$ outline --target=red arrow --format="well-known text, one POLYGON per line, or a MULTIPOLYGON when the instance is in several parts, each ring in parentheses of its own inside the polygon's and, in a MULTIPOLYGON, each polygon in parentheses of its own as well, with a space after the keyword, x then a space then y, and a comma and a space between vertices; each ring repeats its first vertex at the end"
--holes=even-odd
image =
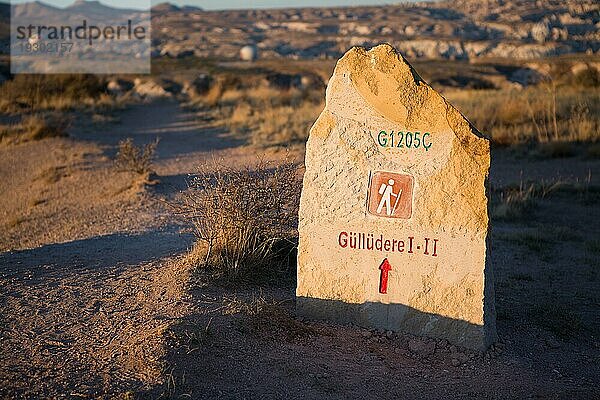
POLYGON ((385 258, 379 268, 381 270, 380 281, 379 289, 379 293, 383 294, 387 294, 388 274, 391 269, 392 271, 392 268, 387 258, 385 258))

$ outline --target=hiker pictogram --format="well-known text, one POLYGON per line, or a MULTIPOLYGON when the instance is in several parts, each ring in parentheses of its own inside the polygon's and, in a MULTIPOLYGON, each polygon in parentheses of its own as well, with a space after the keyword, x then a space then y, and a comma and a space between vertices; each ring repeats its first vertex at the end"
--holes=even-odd
POLYGON ((395 182, 393 179, 389 179, 386 185, 384 182, 380 187, 379 192, 382 196, 377 209, 378 214, 382 213, 384 206, 388 216, 392 216, 394 214, 402 193, 401 189, 396 193, 394 193, 394 186, 395 182), (395 197, 395 201, 392 200, 392 197, 395 197))
POLYGON ((412 176, 388 172, 375 172, 371 179, 369 193, 368 212, 373 215, 391 218, 410 218, 412 211, 412 192, 413 180, 412 176))

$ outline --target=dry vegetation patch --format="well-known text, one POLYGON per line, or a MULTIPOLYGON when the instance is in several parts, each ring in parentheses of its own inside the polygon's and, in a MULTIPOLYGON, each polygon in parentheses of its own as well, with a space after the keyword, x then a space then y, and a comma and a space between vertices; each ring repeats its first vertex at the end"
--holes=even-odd
POLYGON ((290 257, 296 243, 296 222, 300 185, 296 166, 288 163, 272 164, 261 160, 256 167, 236 168, 229 166, 223 162, 214 162, 210 165, 206 165, 189 181, 189 189, 182 193, 180 200, 172 204, 175 211, 185 222, 192 225, 197 242, 187 261, 210 270, 220 276, 229 279, 236 279, 240 278, 254 280, 268 279, 290 268, 290 257))
POLYGON ((565 194, 586 204, 597 200, 598 194, 598 187, 591 184, 591 171, 585 181, 554 180, 537 182, 524 182, 522 179, 518 185, 512 185, 499 189, 493 189, 490 215, 492 219, 500 220, 513 221, 521 220, 528 216, 535 216, 535 211, 538 207, 539 201, 547 198, 552 195, 559 194, 565 194))
POLYGON ((136 146, 134 143, 132 138, 128 138, 125 140, 120 141, 117 155, 115 160, 115 164, 118 170, 132 172, 141 175, 145 175, 153 172, 152 166, 159 140, 157 139, 153 142, 147 144, 143 146, 136 146))
POLYGON ((500 193, 498 201, 494 202, 491 213, 491 217, 495 219, 503 219, 507 220, 523 218, 527 212, 530 212, 535 204, 535 185, 531 185, 525 186, 522 182, 517 189, 510 188, 500 193))
POLYGON ((242 134, 249 133, 250 141, 253 145, 262 146, 285 146, 296 143, 303 143, 308 136, 309 129, 323 108, 322 100, 313 94, 297 90, 280 91, 266 88, 256 90, 224 92, 222 106, 233 103, 229 116, 226 120, 229 128, 242 134))
MULTIPOLYGON (((475 90, 469 89, 451 90, 445 94, 482 132, 490 135, 494 144, 504 146, 531 143, 537 144, 556 143, 593 143, 598 141, 600 125, 600 89, 593 77, 567 74, 562 79, 543 81, 536 85, 498 89, 475 90)), ((243 81, 229 77, 217 77, 206 92, 195 97, 195 104, 209 108, 216 119, 234 132, 246 137, 251 144, 259 146, 284 146, 305 141, 311 126, 324 106, 324 91, 317 86, 280 88, 260 80, 259 75, 252 75, 243 81)), ((565 144, 542 147, 535 153, 540 157, 570 157, 577 152, 565 144)))
POLYGON ((22 117, 20 123, 2 126, 0 126, 0 143, 7 143, 12 144, 53 137, 63 137, 68 136, 67 131, 70 125, 70 118, 52 113, 53 114, 33 114, 22 117))
MULTIPOLYGON (((555 84, 551 82, 523 89, 485 90, 465 90, 449 92, 447 96, 478 129, 490 135, 493 142, 499 145, 511 145, 532 142, 540 143, 557 142, 596 142, 600 137, 600 88, 584 88, 555 84)), ((549 152, 557 157, 564 156, 563 151, 549 152)))
POLYGON ((12 113, 30 110, 36 111, 45 110, 65 110, 78 108, 85 103, 106 102, 106 98, 101 96, 105 91, 105 84, 101 78, 93 75, 28 75, 20 74, 0 85, 0 112, 12 113))
POLYGON ((245 86, 236 81, 225 79, 217 79, 213 85, 207 92, 196 99, 197 103, 203 106, 212 108, 214 115, 232 131, 247 138, 250 143, 259 147, 280 146, 302 143, 306 140, 310 128, 324 106, 324 93, 312 87, 303 87, 279 88, 269 86, 263 82, 254 82, 245 86))
POLYGON ((121 109, 134 100, 129 96, 113 96, 107 92, 105 79, 92 75, 27 75, 19 74, 0 84, 0 114, 10 115, 14 117, 20 117, 21 121, 16 123, 0 125, 0 141, 19 142, 66 135, 66 130, 70 124, 75 111, 90 112, 92 121, 103 122, 111 118, 109 114, 116 109, 121 109))

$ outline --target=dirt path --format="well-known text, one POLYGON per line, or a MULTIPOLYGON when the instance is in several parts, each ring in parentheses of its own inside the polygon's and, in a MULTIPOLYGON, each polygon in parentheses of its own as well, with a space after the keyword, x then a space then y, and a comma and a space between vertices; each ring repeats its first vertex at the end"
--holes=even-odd
MULTIPOLYGON (((493 222, 492 237, 500 345, 485 353, 470 352, 441 341, 298 320, 294 316, 294 287, 224 287, 190 282, 190 273, 176 258, 190 246, 191 238, 181 232, 162 203, 185 187, 185 179, 201 163, 213 157, 244 165, 255 161, 257 150, 246 147, 211 120, 208 113, 185 110, 174 102, 165 101, 137 106, 116 114, 118 123, 93 124, 81 117, 69 139, 53 139, 0 148, 0 287, 0 398, 132 398, 184 397, 196 398, 599 398, 598 251, 599 228, 594 224, 580 225, 580 220, 598 220, 597 191, 558 192, 537 202, 531 214, 518 221, 493 222), (119 141, 129 136, 141 145, 160 138, 156 168, 161 183, 147 189, 132 175, 115 171, 112 162, 119 141)), ((585 182, 586 176, 600 168, 599 161, 582 158, 534 160, 517 158, 507 150, 495 154, 490 181, 496 188, 544 178, 585 182)), ((598 183, 595 174, 587 183, 591 188, 598 183)), ((271 152, 266 156, 280 159, 283 153, 271 152)))
POLYGON ((190 247, 192 237, 181 233, 162 201, 173 196, 185 187, 186 178, 203 162, 214 157, 245 163, 252 162, 256 155, 246 150, 221 127, 216 127, 205 113, 186 110, 173 101, 161 101, 133 107, 117 114, 118 123, 92 124, 82 115, 67 139, 59 138, 0 148, 0 197, 0 214, 3 227, 0 231, 0 312, 2 345, 0 351, 0 397, 51 398, 63 395, 74 398, 118 396, 132 390, 137 392, 160 386, 164 379, 167 329, 188 311, 187 270, 177 264, 177 256, 190 247), (137 176, 115 170, 112 163, 119 141, 130 137, 139 145, 160 139, 155 167, 160 183, 146 188, 137 176))
POLYGON ((179 227, 173 225, 167 211, 156 195, 145 190, 134 175, 114 171, 111 160, 120 139, 132 137, 141 144, 161 138, 156 172, 164 176, 163 182, 151 190, 170 196, 173 191, 173 179, 193 171, 192 166, 209 151, 225 149, 233 143, 220 138, 220 132, 171 101, 131 108, 122 113, 120 123, 100 126, 86 125, 75 126, 70 139, 53 139, 0 149, 0 179, 5 183, 0 190, 3 200, 0 211, 4 228, 0 234, 0 294, 2 346, 0 352, 0 397, 44 398, 65 395, 72 398, 121 395, 131 390, 142 390, 161 383, 163 378, 164 333, 173 320, 183 315, 186 308, 187 271, 172 261, 190 246, 190 237, 179 233, 179 227))

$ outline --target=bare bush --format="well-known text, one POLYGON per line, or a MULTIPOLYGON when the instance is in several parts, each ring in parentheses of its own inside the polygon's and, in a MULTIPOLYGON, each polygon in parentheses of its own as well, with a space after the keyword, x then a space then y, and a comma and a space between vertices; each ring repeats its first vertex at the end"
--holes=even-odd
POLYGON ((142 175, 147 174, 152 172, 152 165, 154 157, 159 140, 157 139, 153 142, 149 143, 144 146, 137 146, 133 143, 133 139, 129 138, 119 142, 119 149, 116 158, 115 163, 118 169, 122 171, 130 171, 142 175))
POLYGON ((197 243, 191 256, 191 261, 199 265, 208 267, 227 278, 264 278, 285 270, 291 250, 294 246, 296 234, 297 211, 300 188, 297 167, 289 163, 275 165, 261 160, 256 167, 239 169, 228 166, 222 162, 217 162, 204 166, 190 182, 188 190, 182 193, 181 199, 172 205, 176 213, 186 221, 192 224, 197 243))

